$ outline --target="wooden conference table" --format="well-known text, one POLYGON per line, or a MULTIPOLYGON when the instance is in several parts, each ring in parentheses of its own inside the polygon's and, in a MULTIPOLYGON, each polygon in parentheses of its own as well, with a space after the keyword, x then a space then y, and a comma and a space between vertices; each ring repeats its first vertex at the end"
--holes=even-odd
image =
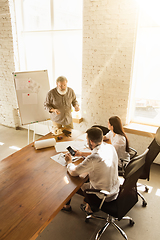
MULTIPOLYGON (((33 142, 25 147, 6 158, 0 162, 0 240, 22 240, 35 239, 51 221, 61 209, 66 202, 72 197, 85 181, 86 179, 78 177, 73 177, 68 174, 66 168, 53 160, 50 157, 56 154, 55 147, 51 147, 37 150, 33 147, 33 142)), ((75 140, 81 133, 80 131, 72 130, 71 137, 63 136, 63 141, 75 140)), ((40 139, 50 138, 53 137, 51 133, 50 133, 40 139)))

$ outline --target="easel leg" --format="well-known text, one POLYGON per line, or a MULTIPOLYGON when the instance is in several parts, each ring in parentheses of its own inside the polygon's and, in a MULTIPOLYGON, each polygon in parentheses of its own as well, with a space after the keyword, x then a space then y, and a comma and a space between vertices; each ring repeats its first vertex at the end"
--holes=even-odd
POLYGON ((36 127, 36 123, 34 123, 34 127, 33 138, 33 143, 35 140, 35 135, 36 127))
POLYGON ((29 142, 29 138, 30 136, 29 137, 30 133, 30 124, 28 124, 28 145, 30 141, 29 142))

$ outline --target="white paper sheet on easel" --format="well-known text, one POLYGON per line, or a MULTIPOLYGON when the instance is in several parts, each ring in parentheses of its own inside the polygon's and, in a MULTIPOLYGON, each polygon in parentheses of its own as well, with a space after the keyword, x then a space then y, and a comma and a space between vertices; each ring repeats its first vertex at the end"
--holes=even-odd
POLYGON ((37 93, 22 93, 22 98, 23 104, 37 104, 37 93))
POLYGON ((24 79, 15 79, 16 89, 17 90, 19 91, 24 90, 29 90, 35 93, 38 93, 40 89, 41 88, 39 83, 36 83, 38 82, 30 78, 26 79, 28 78, 24 79))

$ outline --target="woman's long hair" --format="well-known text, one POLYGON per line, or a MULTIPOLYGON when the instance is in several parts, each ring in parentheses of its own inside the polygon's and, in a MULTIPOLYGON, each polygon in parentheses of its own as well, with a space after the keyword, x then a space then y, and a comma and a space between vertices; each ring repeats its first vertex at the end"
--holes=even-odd
POLYGON ((126 139, 126 152, 129 152, 129 141, 124 131, 121 120, 118 116, 111 116, 113 117, 109 118, 109 122, 112 127, 113 125, 113 131, 114 133, 119 134, 125 137, 126 139))

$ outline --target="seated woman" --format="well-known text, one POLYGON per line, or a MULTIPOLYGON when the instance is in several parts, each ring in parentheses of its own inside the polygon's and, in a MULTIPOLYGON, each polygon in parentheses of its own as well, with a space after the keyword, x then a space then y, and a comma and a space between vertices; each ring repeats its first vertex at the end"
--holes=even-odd
POLYGON ((114 116, 110 118, 109 119, 108 126, 109 132, 105 135, 103 136, 103 140, 106 141, 110 140, 111 143, 115 148, 117 152, 118 158, 119 159, 118 166, 121 168, 122 165, 120 160, 121 158, 124 159, 130 160, 129 149, 129 142, 127 137, 124 131, 121 120, 118 116, 114 116))

